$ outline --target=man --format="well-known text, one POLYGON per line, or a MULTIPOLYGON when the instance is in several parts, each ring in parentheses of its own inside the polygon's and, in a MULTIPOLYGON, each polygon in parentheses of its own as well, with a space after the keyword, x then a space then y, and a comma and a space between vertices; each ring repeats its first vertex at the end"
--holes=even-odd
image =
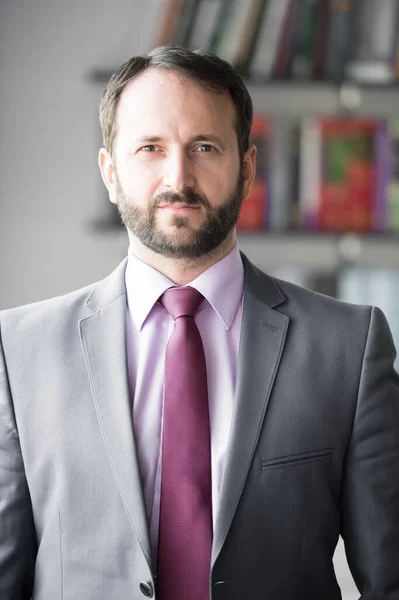
POLYGON ((340 532, 344 538, 349 565, 363 600, 397 600, 399 596, 399 479, 399 379, 393 368, 395 350, 385 318, 377 308, 348 305, 267 276, 238 251, 235 228, 240 206, 249 193, 255 172, 255 148, 248 143, 253 104, 241 80, 226 62, 202 51, 192 52, 170 46, 127 61, 112 77, 103 96, 100 114, 104 143, 98 158, 102 177, 129 233, 129 255, 106 279, 64 296, 1 312, 0 397, 0 594, 1 600, 132 600, 150 596, 162 600, 242 600, 247 598, 275 600, 338 600, 341 596, 331 562, 340 532))

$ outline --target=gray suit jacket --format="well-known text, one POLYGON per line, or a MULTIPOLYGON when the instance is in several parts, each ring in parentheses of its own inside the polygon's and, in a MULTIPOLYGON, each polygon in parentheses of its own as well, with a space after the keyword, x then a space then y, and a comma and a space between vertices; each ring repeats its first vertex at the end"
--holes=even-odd
MULTIPOLYGON (((234 413, 218 515, 215 523, 210 588, 212 600, 337 600, 341 597, 331 560, 340 532, 344 537, 349 564, 363 600, 399 600, 399 379, 392 367, 395 351, 385 318, 380 310, 341 303, 263 274, 244 257, 245 291, 234 413)), ((125 259, 108 278, 68 295, 0 312, 0 600, 137 600, 152 596, 155 582, 151 559, 149 535, 136 453, 127 372, 125 333, 125 259)))

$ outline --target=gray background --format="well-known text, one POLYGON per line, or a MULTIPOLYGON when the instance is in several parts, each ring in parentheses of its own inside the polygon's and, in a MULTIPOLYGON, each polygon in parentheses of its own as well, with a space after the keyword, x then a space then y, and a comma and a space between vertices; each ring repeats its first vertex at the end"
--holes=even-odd
MULTIPOLYGON (((126 234, 94 234, 90 227, 91 221, 107 212, 107 199, 97 166, 97 155, 100 142, 100 131, 97 118, 98 105, 103 86, 88 82, 88 74, 95 68, 113 69, 132 55, 146 52, 151 45, 162 0, 34 0, 0 0, 0 305, 0 309, 11 307, 65 293, 106 276, 126 254, 128 243, 126 234)), ((335 558, 337 575, 345 600, 358 598, 340 543, 335 558)))

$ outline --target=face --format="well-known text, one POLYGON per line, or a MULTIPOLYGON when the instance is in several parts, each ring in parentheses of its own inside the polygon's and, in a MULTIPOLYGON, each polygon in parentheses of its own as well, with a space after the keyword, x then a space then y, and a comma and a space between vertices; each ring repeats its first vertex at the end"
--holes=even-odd
POLYGON ((113 159, 103 148, 100 152, 100 168, 112 202, 116 204, 131 239, 136 239, 153 252, 172 258, 197 258, 214 250, 234 231, 242 201, 248 195, 254 172, 255 151, 251 147, 241 163, 239 156, 235 124, 234 104, 227 93, 219 95, 206 91, 177 74, 163 69, 150 69, 128 84, 122 94, 117 111, 117 134, 113 159))

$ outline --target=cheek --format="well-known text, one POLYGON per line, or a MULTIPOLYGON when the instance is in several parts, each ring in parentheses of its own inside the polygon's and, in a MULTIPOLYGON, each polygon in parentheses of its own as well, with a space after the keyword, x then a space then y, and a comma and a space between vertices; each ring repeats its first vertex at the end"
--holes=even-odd
POLYGON ((232 169, 230 170, 220 170, 217 175, 212 180, 209 178, 204 181, 203 191, 211 202, 216 205, 225 202, 227 197, 228 197, 235 191, 239 174, 236 170, 232 169))
POLYGON ((159 185, 160 179, 156 169, 148 165, 129 164, 131 165, 124 165, 118 173, 123 189, 126 195, 133 198, 140 203, 144 204, 153 197, 159 185))

